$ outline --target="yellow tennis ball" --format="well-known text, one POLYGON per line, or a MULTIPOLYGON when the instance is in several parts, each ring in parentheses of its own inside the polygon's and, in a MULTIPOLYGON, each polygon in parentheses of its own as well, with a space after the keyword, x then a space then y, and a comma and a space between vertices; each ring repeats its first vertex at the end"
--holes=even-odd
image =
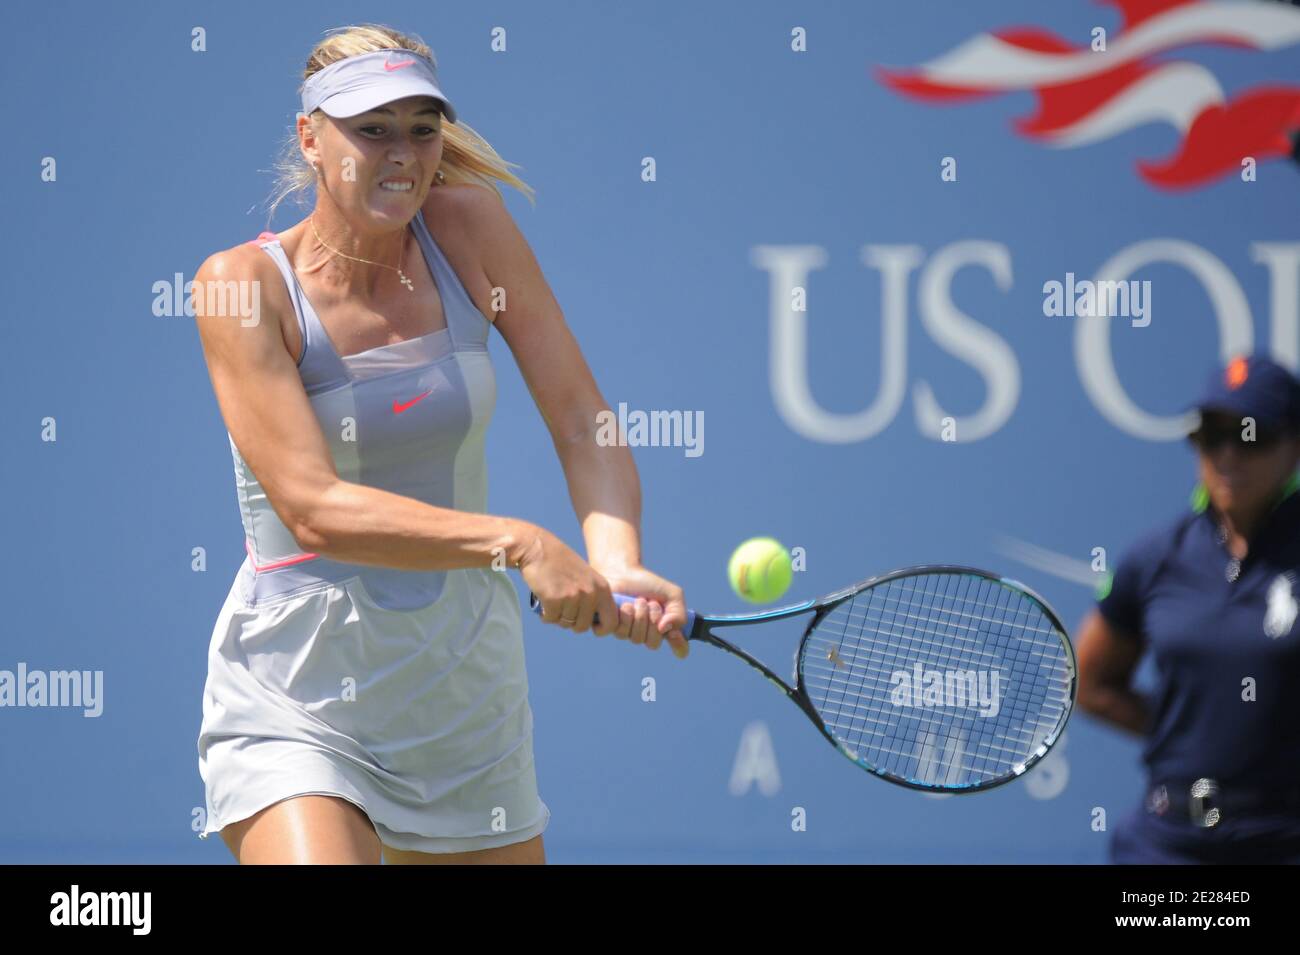
POLYGON ((754 537, 742 543, 731 556, 728 567, 728 577, 733 590, 742 598, 753 603, 765 603, 779 599, 789 587, 792 577, 791 561, 787 551, 776 539, 769 537, 754 537))

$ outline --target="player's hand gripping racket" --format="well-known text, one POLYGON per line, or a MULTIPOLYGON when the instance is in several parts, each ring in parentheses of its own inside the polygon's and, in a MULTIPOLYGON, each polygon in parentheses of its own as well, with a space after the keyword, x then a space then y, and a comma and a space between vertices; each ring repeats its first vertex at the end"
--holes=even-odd
MULTIPOLYGON (((883 779, 916 789, 962 793, 990 789, 1020 776, 1042 759, 1059 738, 1073 706, 1076 684, 1075 656, 1064 626, 1045 601, 1022 584, 979 569, 936 564, 899 570, 816 599, 754 614, 713 616, 689 611, 682 631, 688 639, 712 644, 744 660, 783 690, 846 757, 883 779), (754 657, 718 636, 715 630, 787 618, 803 613, 812 614, 796 653, 792 687, 754 657)), ((540 600, 530 593, 530 608, 541 614, 540 600)), ((636 598, 615 593, 619 605, 636 598)))

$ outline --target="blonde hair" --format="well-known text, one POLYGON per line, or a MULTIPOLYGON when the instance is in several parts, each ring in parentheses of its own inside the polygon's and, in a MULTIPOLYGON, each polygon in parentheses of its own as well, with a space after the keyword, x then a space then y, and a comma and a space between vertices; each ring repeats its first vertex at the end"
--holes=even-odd
MULTIPOLYGON (((442 117, 443 154, 433 186, 470 182, 490 188, 501 196, 498 182, 510 185, 522 192, 535 205, 534 190, 509 170, 518 164, 506 162, 485 139, 462 121, 453 123, 442 117)), ((303 73, 304 82, 315 73, 336 61, 355 55, 386 49, 406 49, 424 56, 437 68, 432 50, 416 34, 404 34, 384 25, 365 24, 332 29, 312 50, 303 73)), ((316 174, 302 154, 295 124, 284 141, 274 167, 276 180, 267 220, 268 227, 280 203, 291 194, 301 206, 308 189, 316 186, 316 174)), ((315 128, 325 121, 323 112, 318 109, 308 118, 315 128)))

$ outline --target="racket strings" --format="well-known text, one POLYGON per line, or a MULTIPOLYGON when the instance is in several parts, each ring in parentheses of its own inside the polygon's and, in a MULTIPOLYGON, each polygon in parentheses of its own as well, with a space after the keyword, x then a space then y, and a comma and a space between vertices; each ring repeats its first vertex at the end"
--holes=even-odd
POLYGON ((1062 635, 1036 600, 997 581, 967 573, 929 572, 893 579, 859 591, 827 613, 804 642, 799 663, 806 691, 833 737, 860 762, 914 784, 950 787, 974 786, 1020 772, 1046 739, 1058 731, 1069 708, 1072 667, 1062 635))

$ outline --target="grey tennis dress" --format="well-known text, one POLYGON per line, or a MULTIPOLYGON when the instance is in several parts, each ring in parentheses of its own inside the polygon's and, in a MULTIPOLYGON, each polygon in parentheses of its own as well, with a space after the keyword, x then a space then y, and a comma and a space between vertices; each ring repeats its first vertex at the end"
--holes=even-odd
MULTIPOLYGON (((230 438, 247 553, 220 611, 211 637, 198 752, 208 807, 202 838, 289 796, 316 793, 344 797, 365 811, 383 844, 436 854, 482 849, 524 841, 545 830, 551 814, 537 791, 519 597, 507 573, 484 567, 422 572, 345 563, 301 551, 230 438)), ((447 327, 420 337, 345 357, 338 356, 273 232, 252 240, 276 262, 289 289, 304 343, 298 370, 341 478, 456 510, 485 513, 487 477, 484 442, 497 394, 487 343, 489 327, 418 214, 411 224, 442 299, 447 327)))

